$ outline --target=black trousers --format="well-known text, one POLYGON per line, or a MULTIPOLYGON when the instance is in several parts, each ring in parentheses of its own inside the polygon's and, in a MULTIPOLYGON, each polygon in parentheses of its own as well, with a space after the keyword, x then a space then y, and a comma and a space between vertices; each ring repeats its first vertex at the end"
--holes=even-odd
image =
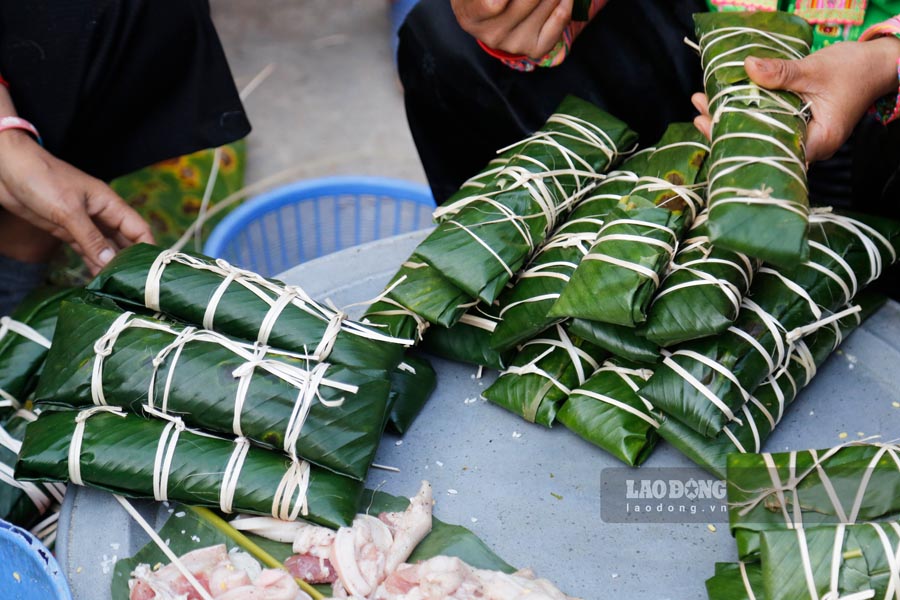
MULTIPOLYGON (((498 149, 525 137, 541 126, 567 93, 589 100, 627 122, 640 136, 642 145, 655 143, 670 122, 691 120, 696 114, 689 100, 692 93, 703 89, 698 55, 682 41, 693 36, 692 13, 706 11, 705 0, 611 0, 575 42, 568 58, 559 66, 518 73, 487 54, 458 25, 447 0, 422 0, 408 17, 400 32, 398 65, 404 89, 408 121, 427 176, 438 203, 445 201, 466 179, 484 166, 498 149)), ((867 117, 833 159, 815 164, 810 171, 810 195, 812 204, 836 206, 900 218, 900 121, 886 127, 867 117)), ((896 269, 884 282, 898 288, 896 269)))
POLYGON ((36 124, 50 153, 105 181, 167 158, 227 143, 245 136, 250 130, 220 43, 210 18, 208 0, 0 0, 0 74, 10 82, 10 92, 20 115, 36 124))

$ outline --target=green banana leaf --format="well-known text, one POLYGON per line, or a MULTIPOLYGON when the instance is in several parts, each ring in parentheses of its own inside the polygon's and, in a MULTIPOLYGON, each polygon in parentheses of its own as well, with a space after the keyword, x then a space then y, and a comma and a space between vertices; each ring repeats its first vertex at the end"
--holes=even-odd
POLYGON ((45 360, 55 330, 58 310, 62 300, 72 295, 75 290, 46 287, 38 289, 27 296, 11 315, 0 320, 0 415, 12 413, 33 390, 37 383, 37 378, 45 360))
POLYGON ((28 530, 50 511, 58 510, 65 493, 65 486, 57 483, 38 484, 16 481, 13 474, 19 450, 27 424, 37 418, 35 414, 26 409, 19 409, 8 418, 0 428, 0 518, 28 530))
POLYGON ((490 304, 494 302, 507 283, 555 228, 556 224, 616 160, 619 154, 634 146, 637 137, 625 124, 585 101, 569 96, 563 102, 541 131, 525 144, 497 177, 492 187, 450 219, 445 220, 417 247, 416 254, 434 267, 446 278, 469 295, 490 304))
POLYGON ((782 12, 714 12, 694 15, 696 34, 699 40, 706 93, 710 101, 712 151, 710 158, 708 199, 710 208, 709 233, 715 246, 753 256, 775 265, 788 267, 807 258, 807 237, 808 196, 805 147, 807 112, 801 97, 791 92, 766 90, 750 81, 743 65, 745 57, 800 59, 809 54, 812 41, 812 26, 800 17, 782 12))
POLYGON ((503 171, 511 158, 518 154, 530 138, 526 138, 510 146, 499 150, 496 157, 490 161, 483 169, 468 179, 460 186, 459 190, 449 197, 434 213, 434 221, 438 223, 453 217, 470 204, 479 200, 484 192, 489 192, 498 175, 503 171))
POLYGON ((763 595, 763 577, 762 568, 759 563, 716 563, 714 576, 706 581, 706 587, 709 600, 762 600, 767 597, 763 595))
POLYGON ((664 347, 721 333, 731 326, 738 316, 741 300, 748 293, 754 274, 760 265, 758 260, 711 244, 708 232, 708 211, 704 211, 698 217, 676 255, 670 270, 652 303, 647 321, 638 331, 641 335, 655 344, 664 347))
POLYGON ((491 345, 498 350, 510 350, 519 344, 532 338, 560 319, 547 315, 581 260, 588 252, 611 209, 619 206, 635 186, 654 149, 650 148, 637 153, 626 160, 617 171, 612 172, 578 204, 568 218, 531 260, 526 269, 519 273, 513 286, 505 290, 499 297, 501 321, 491 338, 491 345))
POLYGON ((650 376, 653 372, 639 365, 617 360, 607 360, 585 383, 574 389, 558 413, 557 418, 563 425, 584 439, 608 452, 630 466, 639 466, 652 452, 658 439, 656 431, 658 424, 654 410, 637 393, 640 384, 650 376))
POLYGON ((900 524, 894 523, 804 528, 762 532, 762 565, 765 600, 818 600, 828 598, 865 598, 888 599, 896 596, 899 576, 897 557, 900 553, 900 524))
MULTIPOLYGON (((413 563, 441 555, 457 557, 475 568, 495 570, 510 573, 516 570, 490 550, 484 542, 468 529, 434 519, 431 533, 417 546, 408 560, 413 563)), ((224 543, 230 549, 240 547, 218 529, 192 512, 176 510, 159 531, 160 537, 169 541, 169 547, 179 556, 196 549, 224 543)), ((129 600, 128 581, 133 570, 140 564, 165 564, 170 562, 154 543, 150 542, 132 557, 119 560, 114 569, 111 587, 112 600, 129 600)), ((403 511, 409 503, 407 499, 365 489, 361 508, 368 508, 368 514, 403 511)), ((282 563, 293 554, 291 544, 281 544, 250 534, 244 534, 282 563)), ((330 595, 330 588, 319 590, 330 595)))
MULTIPOLYGON (((27 428, 15 472, 16 478, 25 481, 70 481, 75 462, 68 459, 73 452, 73 437, 77 429, 76 420, 83 419, 84 432, 78 455, 82 484, 130 497, 151 499, 155 497, 154 462, 169 425, 166 420, 144 418, 126 413, 99 412, 92 414, 82 410, 46 411, 27 428)), ((230 462, 241 445, 230 439, 215 437, 186 429, 181 432, 174 445, 168 437, 166 457, 171 460, 167 479, 163 479, 165 471, 159 469, 160 486, 168 484, 167 499, 199 506, 220 507, 220 494, 230 462)), ((282 454, 250 446, 241 467, 233 472, 236 482, 231 510, 238 512, 298 518, 291 513, 298 502, 303 502, 303 486, 286 485, 284 497, 280 486, 291 478, 291 460, 282 454), (276 501, 287 505, 275 510, 276 501)), ((348 525, 356 513, 363 489, 363 483, 305 463, 297 463, 308 469, 308 483, 305 494, 306 508, 300 514, 303 518, 322 525, 333 527, 348 525)))
POLYGON ((640 179, 628 198, 626 207, 611 210, 590 251, 581 261, 549 314, 558 317, 568 316, 632 327, 644 322, 651 301, 686 229, 705 203, 699 192, 704 185, 699 179, 708 149, 701 134, 690 123, 674 123, 668 127, 657 148, 649 158, 645 176, 640 179))
POLYGON ((406 433, 429 399, 437 384, 437 375, 430 362, 422 356, 411 354, 407 354, 400 366, 391 373, 390 406, 388 424, 393 431, 401 435, 406 433))
POLYGON ((659 432, 662 437, 700 466, 722 479, 726 478, 727 458, 730 453, 761 452, 766 441, 803 388, 810 383, 817 370, 850 333, 885 302, 887 298, 863 291, 857 302, 862 310, 818 330, 797 341, 787 365, 769 377, 754 393, 750 401, 743 406, 740 414, 741 424, 730 422, 715 438, 707 438, 672 418, 662 420, 659 432))
POLYGON ((492 348, 490 341, 499 321, 497 306, 486 307, 480 303, 470 309, 457 324, 449 328, 433 327, 428 330, 420 348, 429 353, 450 360, 501 370, 506 368, 515 351, 499 351, 492 348))
POLYGON ((831 449, 769 454, 733 454, 728 457, 727 486, 730 525, 737 541, 739 555, 744 561, 758 557, 760 546, 760 532, 799 526, 806 528, 841 523, 847 524, 900 519, 900 447, 896 444, 878 444, 861 442, 843 445, 831 449))
POLYGON ((371 304, 361 320, 362 324, 393 337, 413 340, 417 343, 421 341, 429 325, 428 321, 390 298, 385 297, 371 304))
POLYGON ((865 216, 851 216, 816 212, 810 218, 810 260, 780 271, 767 267, 760 269, 734 326, 718 336, 691 341, 676 347, 642 389, 642 394, 659 409, 706 437, 715 437, 729 421, 740 419, 736 415, 756 388, 786 361, 791 342, 805 334, 806 328, 851 303, 858 291, 881 274, 882 269, 896 261, 900 240, 900 222, 865 216))
POLYGON ((230 266, 226 263, 190 253, 173 253, 148 244, 137 244, 120 252, 87 287, 91 290, 118 300, 168 314, 188 323, 207 328, 234 337, 262 343, 293 352, 315 355, 317 359, 354 367, 391 370, 401 361, 404 349, 412 340, 396 340, 382 333, 345 319, 343 314, 317 303, 296 286, 288 286, 230 266), (263 328, 267 315, 280 298, 288 292, 296 294, 271 324, 271 333, 265 335, 263 328), (158 301, 148 289, 148 279, 159 281, 158 301), (221 294, 212 315, 206 315, 208 305, 221 294), (328 343, 334 329, 333 344, 328 343))
POLYGON ((414 253, 401 267, 389 286, 387 297, 417 315, 431 323, 445 327, 453 327, 469 308, 475 304, 473 297, 462 291, 439 273, 436 269, 427 264, 421 257, 414 253))
POLYGON ((570 337, 561 325, 557 325, 540 336, 524 344, 508 369, 502 373, 496 381, 483 392, 483 396, 493 403, 519 415, 530 422, 551 428, 559 409, 575 387, 582 385, 599 366, 603 356, 599 349, 577 338, 570 337))
POLYGON ((162 411, 180 415, 189 426, 225 434, 243 435, 260 445, 294 453, 313 463, 360 480, 364 479, 381 438, 386 416, 390 381, 381 370, 365 371, 310 361, 257 345, 237 342, 221 335, 98 307, 90 304, 66 302, 61 309, 54 346, 48 355, 46 368, 35 396, 40 405, 88 406, 105 402, 140 414, 148 404, 162 411), (243 408, 236 408, 243 387, 243 408))
POLYGON ((613 355, 629 361, 651 364, 658 362, 660 355, 660 348, 654 343, 641 336, 638 329, 624 326, 576 318, 567 322, 567 328, 569 332, 590 342, 602 348, 613 355))

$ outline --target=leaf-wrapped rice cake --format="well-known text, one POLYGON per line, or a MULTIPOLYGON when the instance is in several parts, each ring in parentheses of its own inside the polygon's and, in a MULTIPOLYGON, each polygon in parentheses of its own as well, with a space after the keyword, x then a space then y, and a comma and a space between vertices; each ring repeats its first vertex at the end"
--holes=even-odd
POLYGON ((787 361, 792 342, 818 327, 832 312, 852 303, 859 290, 879 277, 885 267, 896 261, 900 238, 900 222, 865 216, 852 217, 817 211, 810 218, 810 259, 790 269, 761 268, 735 324, 718 336, 692 341, 675 347, 642 389, 642 393, 657 408, 706 437, 715 437, 729 421, 740 421, 738 414, 755 389, 787 361))
POLYGON ((258 444, 279 449, 357 479, 364 478, 383 433, 390 382, 381 370, 361 371, 344 366, 312 362, 302 356, 230 339, 220 334, 115 311, 84 303, 66 302, 61 308, 55 344, 48 355, 47 367, 36 392, 37 402, 74 406, 97 405, 122 406, 133 412, 143 412, 146 406, 180 415, 191 427, 248 437, 258 444))
POLYGON ((469 204, 450 219, 445 220, 416 248, 416 254, 434 267, 461 290, 490 304, 496 300, 503 288, 579 199, 601 178, 601 174, 615 163, 620 153, 630 149, 637 137, 625 124, 585 101, 569 96, 563 102, 544 127, 527 142, 498 175, 492 188, 483 192, 478 200, 469 204))
POLYGON ((811 333, 796 342, 787 364, 771 375, 756 390, 748 403, 743 406, 739 414, 742 423, 729 422, 715 438, 708 438, 685 426, 673 418, 663 419, 659 431, 660 435, 701 467, 721 478, 726 478, 727 457, 731 453, 761 452, 765 443, 802 390, 811 382, 818 369, 839 346, 848 335, 860 325, 862 321, 885 302, 887 298, 864 292, 857 303, 862 309, 811 333))
POLYGON ((67 481, 77 485, 85 485, 136 498, 179 501, 187 504, 217 508, 226 513, 239 512, 268 515, 285 520, 305 519, 331 528, 349 525, 357 511, 363 489, 363 483, 301 461, 294 461, 282 454, 251 446, 245 438, 226 439, 186 429, 180 419, 147 419, 125 413, 115 407, 95 407, 84 410, 46 411, 27 429, 14 475, 22 481, 67 481))
POLYGON ((639 330, 640 334, 655 344, 664 347, 721 333, 734 323, 739 313, 742 300, 749 290, 754 275, 759 266, 759 261, 712 244, 708 234, 708 210, 699 215, 681 246, 650 308, 647 321, 639 330))
POLYGON ((775 529, 812 527, 839 523, 848 524, 876 521, 895 521, 900 519, 900 448, 897 444, 860 442, 823 450, 813 450, 763 454, 733 454, 728 457, 727 486, 730 525, 737 541, 739 556, 744 560, 757 558, 760 547, 760 532, 775 529))
POLYGON ((833 598, 845 600, 886 599, 895 598, 900 588, 900 522, 815 527, 763 532, 761 558, 765 600, 820 600, 833 598))
POLYGON ((542 332, 560 319, 548 314, 583 257, 587 254, 611 209, 623 202, 637 183, 640 174, 645 168, 653 148, 637 153, 625 161, 619 170, 609 173, 605 179, 580 202, 569 216, 517 277, 514 285, 503 292, 498 300, 501 320, 491 339, 491 344, 495 349, 508 350, 542 332))
POLYGON ((522 346, 512 363, 482 395, 490 401, 519 415, 528 421, 548 427, 552 426, 559 408, 571 393, 572 389, 583 384, 600 365, 602 353, 599 349, 577 338, 570 337, 561 325, 557 325, 522 346))
POLYGON ((694 17, 712 123, 708 200, 710 208, 709 231, 714 245, 755 257, 779 266, 789 267, 807 257, 808 194, 805 147, 807 113, 802 97, 791 92, 764 89, 751 81, 744 68, 745 57, 800 59, 809 54, 812 41, 812 26, 800 17, 785 12, 719 12, 698 14, 694 17))
POLYGON ((391 370, 401 361, 405 346, 413 344, 412 339, 399 339, 349 320, 346 314, 316 302, 297 286, 288 286, 232 266, 226 262, 188 253, 165 250, 146 244, 137 244, 120 252, 87 287, 92 291, 154 311, 160 311, 186 322, 227 335, 311 356, 315 359, 360 368, 391 370))
POLYGON ((649 456, 656 444, 658 421, 651 405, 638 395, 639 385, 652 375, 652 371, 641 366, 616 360, 608 360, 583 384, 573 390, 557 415, 557 419, 570 430, 631 466, 638 466, 649 456))
POLYGON ((27 296, 11 315, 0 318, 0 414, 10 414, 21 406, 23 402, 36 386, 37 378, 49 350, 55 329, 59 307, 62 301, 73 294, 75 289, 47 288, 38 289, 27 296))
POLYGON ((632 327, 644 322, 651 301, 686 229, 704 206, 702 190, 705 186, 702 173, 708 149, 703 136, 690 123, 676 123, 669 126, 654 152, 650 155, 644 175, 633 189, 624 207, 611 209, 590 251, 581 261, 550 313, 557 317, 568 316, 632 327))
POLYGON ((26 426, 38 417, 28 409, 18 409, 0 427, 0 518, 23 528, 29 529, 37 523, 41 517, 53 510, 58 510, 65 493, 64 484, 48 482, 41 484, 16 480, 14 476, 14 468, 25 432, 26 426))
POLYGON ((471 296, 457 287, 414 252, 401 266, 389 285, 386 296, 387 300, 392 301, 431 323, 445 327, 451 327, 477 302, 471 296))

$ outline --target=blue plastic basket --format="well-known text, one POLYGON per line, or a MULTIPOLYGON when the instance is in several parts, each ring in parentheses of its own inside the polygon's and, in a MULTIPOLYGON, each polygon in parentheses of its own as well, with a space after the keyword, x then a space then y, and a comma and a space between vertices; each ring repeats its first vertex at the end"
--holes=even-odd
POLYGON ((69 587, 57 562, 49 550, 28 532, 5 521, 0 520, 0 597, 4 600, 72 600, 69 587))
POLYGON ((226 260, 230 263, 268 276, 274 275, 305 261, 363 243, 428 227, 431 223, 434 200, 427 185, 386 178, 352 176, 324 178, 297 182, 251 199, 224 218, 212 231, 204 247, 204 254, 226 260))

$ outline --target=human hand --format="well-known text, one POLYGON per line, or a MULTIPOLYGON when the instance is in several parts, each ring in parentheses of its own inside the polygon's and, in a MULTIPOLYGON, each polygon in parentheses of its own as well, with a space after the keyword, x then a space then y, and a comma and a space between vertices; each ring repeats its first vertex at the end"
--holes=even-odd
MULTIPOLYGON (((865 42, 843 42, 834 44, 798 60, 761 59, 750 57, 745 60, 745 68, 751 80, 766 89, 794 91, 810 104, 812 117, 807 131, 806 150, 808 163, 830 158, 850 136, 855 126, 877 100, 888 94, 897 92, 897 62, 900 55, 900 40, 892 36, 865 42)), ((692 96, 692 102, 701 114, 693 122, 708 138, 712 127, 706 95, 699 93, 692 96)))
POLYGON ((153 238, 148 224, 107 185, 53 156, 34 141, 27 133, 17 130, 0 131, 0 206, 70 245, 81 255, 92 272, 96 274, 115 254, 116 250, 138 242, 153 242, 153 238))
POLYGON ((560 40, 566 27, 571 21, 573 0, 451 0, 452 7, 461 28, 490 48, 513 54, 537 58, 546 55, 560 40))

